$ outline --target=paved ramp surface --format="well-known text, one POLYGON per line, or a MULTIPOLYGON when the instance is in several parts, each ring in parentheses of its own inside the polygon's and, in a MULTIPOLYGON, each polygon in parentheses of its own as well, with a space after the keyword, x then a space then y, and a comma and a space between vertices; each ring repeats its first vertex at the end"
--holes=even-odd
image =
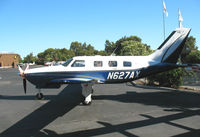
POLYGON ((119 84, 95 85, 94 88, 93 103, 89 106, 83 106, 81 103, 82 98, 80 85, 65 85, 58 89, 46 89, 42 91, 45 95, 45 99, 40 101, 35 100, 36 91, 33 85, 29 84, 27 86, 27 94, 24 96, 22 84, 22 79, 17 76, 17 69, 5 69, 0 71, 0 137, 48 137, 99 136, 113 136, 118 137, 125 136, 138 137, 136 136, 149 137, 157 136, 162 137, 167 137, 171 136, 178 137, 188 136, 191 137, 200 136, 200 94, 170 89, 145 87, 134 87, 130 84, 119 84))

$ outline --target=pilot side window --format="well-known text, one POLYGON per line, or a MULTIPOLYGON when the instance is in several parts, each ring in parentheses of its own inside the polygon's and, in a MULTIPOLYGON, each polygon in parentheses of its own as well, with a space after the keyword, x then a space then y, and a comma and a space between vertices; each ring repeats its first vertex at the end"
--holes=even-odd
POLYGON ((94 67, 102 67, 103 66, 103 62, 101 61, 94 61, 94 67))
POLYGON ((108 63, 109 67, 117 67, 117 61, 109 61, 108 63))
POLYGON ((75 60, 73 64, 70 66, 75 67, 85 67, 85 60, 75 60))
POLYGON ((68 66, 71 62, 73 59, 71 59, 67 60, 65 63, 61 64, 64 66, 68 66))
POLYGON ((123 61, 123 66, 126 67, 131 67, 132 65, 133 64, 129 61, 123 61))

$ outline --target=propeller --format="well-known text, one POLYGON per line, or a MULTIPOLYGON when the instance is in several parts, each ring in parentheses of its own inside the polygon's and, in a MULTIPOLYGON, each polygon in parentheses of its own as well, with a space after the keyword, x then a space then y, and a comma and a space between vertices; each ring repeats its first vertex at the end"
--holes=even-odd
POLYGON ((26 95, 26 79, 24 77, 23 82, 24 92, 26 95))
POLYGON ((26 87, 26 81, 25 72, 28 68, 29 70, 29 66, 28 64, 25 70, 21 70, 23 69, 18 65, 18 68, 20 75, 23 79, 23 85, 25 95, 26 93, 26 89, 27 85, 26 87))

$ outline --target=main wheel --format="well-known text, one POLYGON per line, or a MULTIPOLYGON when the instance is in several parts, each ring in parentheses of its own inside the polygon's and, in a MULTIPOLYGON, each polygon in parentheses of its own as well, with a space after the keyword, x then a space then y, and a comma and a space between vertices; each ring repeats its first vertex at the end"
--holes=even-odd
POLYGON ((37 93, 36 96, 37 99, 39 100, 43 99, 44 95, 41 93, 37 93))
POLYGON ((82 104, 85 105, 91 105, 92 101, 88 102, 89 101, 82 101, 82 104))

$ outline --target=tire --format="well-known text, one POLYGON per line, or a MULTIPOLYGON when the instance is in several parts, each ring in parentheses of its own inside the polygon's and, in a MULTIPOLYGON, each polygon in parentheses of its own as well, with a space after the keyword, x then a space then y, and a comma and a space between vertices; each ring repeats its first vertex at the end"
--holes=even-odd
POLYGON ((82 101, 82 104, 86 106, 88 106, 92 104, 92 101, 88 102, 84 101, 82 101))
POLYGON ((44 95, 41 93, 37 93, 36 95, 36 99, 40 100, 44 98, 44 95))

